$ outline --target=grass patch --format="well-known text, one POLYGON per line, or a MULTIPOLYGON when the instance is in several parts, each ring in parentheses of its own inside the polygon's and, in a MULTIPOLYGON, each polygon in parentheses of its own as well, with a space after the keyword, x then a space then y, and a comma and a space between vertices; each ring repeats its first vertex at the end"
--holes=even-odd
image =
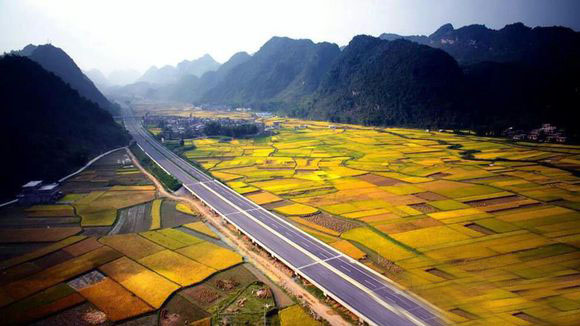
POLYGON ((141 165, 157 178, 166 188, 172 191, 178 190, 182 185, 179 181, 172 176, 168 174, 162 169, 150 158, 135 144, 129 146, 131 151, 139 161, 141 165))

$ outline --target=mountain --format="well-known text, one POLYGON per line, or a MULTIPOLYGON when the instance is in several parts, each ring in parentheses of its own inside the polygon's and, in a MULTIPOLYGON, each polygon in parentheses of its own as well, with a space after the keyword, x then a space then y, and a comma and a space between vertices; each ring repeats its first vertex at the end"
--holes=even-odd
POLYGON ((547 58, 553 58, 554 53, 566 57, 571 57, 565 53, 578 42, 578 34, 570 29, 562 27, 540 27, 530 28, 521 23, 513 23, 499 30, 490 29, 483 25, 469 25, 456 29, 450 24, 445 24, 432 34, 428 36, 402 36, 395 34, 382 34, 380 38, 390 40, 401 38, 442 49, 450 54, 461 64, 471 64, 490 61, 495 62, 517 62, 540 63, 547 58))
POLYGON ((205 73, 209 71, 213 71, 217 70, 220 66, 220 64, 212 58, 209 54, 205 54, 205 55, 197 59, 189 61, 185 60, 181 62, 177 65, 177 69, 182 76, 187 75, 193 75, 197 77, 201 77, 205 73))
POLYGON ((209 54, 207 54, 199 58, 191 61, 185 60, 179 63, 175 67, 170 65, 163 66, 162 68, 158 68, 155 66, 150 67, 138 80, 140 82, 148 82, 154 84, 169 84, 178 83, 182 77, 192 76, 201 77, 206 72, 215 70, 219 68, 220 64, 213 59, 209 54))
POLYGON ((84 72, 87 77, 95 84, 100 91, 102 91, 108 87, 110 86, 110 84, 107 78, 100 70, 96 69, 92 69, 84 72))
POLYGON ((282 37, 273 37, 260 48, 253 56, 229 71, 222 80, 204 94, 198 102, 202 103, 252 106, 266 109, 292 106, 314 92, 317 88, 322 78, 340 53, 338 45, 329 43, 314 43, 310 40, 298 40, 282 37))
POLYGON ((65 82, 69 84, 72 88, 78 91, 80 95, 97 104, 102 108, 115 114, 119 111, 112 103, 107 100, 88 77, 83 74, 83 73, 70 56, 63 50, 50 44, 43 45, 28 45, 20 51, 12 52, 15 54, 23 55, 40 64, 44 69, 57 75, 65 82))
POLYGON ((109 94, 118 97, 133 96, 157 100, 185 102, 196 102, 207 91, 223 80, 229 71, 238 65, 248 60, 250 57, 246 52, 235 53, 225 64, 219 66, 216 71, 207 71, 199 78, 193 74, 181 75, 176 81, 162 84, 142 81, 127 85, 123 87, 112 88, 108 90, 109 94))
POLYGON ((108 81, 113 85, 121 85, 121 86, 130 84, 136 81, 141 75, 138 71, 131 69, 126 69, 124 70, 116 70, 111 72, 108 76, 108 81))
POLYGON ((186 80, 182 80, 176 87, 175 95, 177 100, 188 102, 196 102, 208 91, 225 80, 229 72, 237 66, 246 62, 252 57, 245 52, 238 52, 231 57, 228 61, 223 64, 215 71, 207 71, 196 81, 190 80, 189 82, 186 80))
POLYGON ((73 171, 83 165, 93 156, 112 148, 125 145, 128 141, 128 135, 113 119, 110 113, 101 109, 97 104, 81 96, 58 76, 45 70, 42 66, 24 56, 7 55, 0 58, 0 100, 3 104, 2 118, 3 126, 0 130, 0 150, 4 155, 1 175, 2 185, 0 192, 1 197, 12 196, 22 184, 32 179, 55 180, 73 171))
POLYGON ((293 112, 293 114, 310 118, 369 125, 398 125, 415 126, 453 124, 458 112, 458 97, 463 77, 461 69, 453 58, 443 51, 405 40, 388 41, 368 36, 360 35, 353 38, 334 63, 312 98, 312 105, 293 112))
POLYGON ((158 68, 155 66, 150 67, 137 81, 140 82, 146 82, 154 84, 166 84, 173 83, 177 82, 179 74, 177 68, 170 65, 166 65, 161 68, 158 68))

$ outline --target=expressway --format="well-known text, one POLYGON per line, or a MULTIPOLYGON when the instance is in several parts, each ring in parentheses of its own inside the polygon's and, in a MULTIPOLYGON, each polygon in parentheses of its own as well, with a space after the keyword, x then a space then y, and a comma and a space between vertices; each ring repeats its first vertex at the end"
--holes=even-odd
POLYGON ((429 305, 398 288, 396 284, 365 266, 297 228, 280 217, 257 205, 193 166, 160 144, 147 132, 142 128, 140 122, 131 115, 124 118, 126 127, 142 150, 163 169, 181 182, 186 189, 209 206, 230 223, 236 227, 276 258, 283 262, 295 272, 317 286, 326 294, 350 310, 370 325, 383 325, 396 326, 411 325, 430 326, 443 325, 443 321, 433 311, 429 305))

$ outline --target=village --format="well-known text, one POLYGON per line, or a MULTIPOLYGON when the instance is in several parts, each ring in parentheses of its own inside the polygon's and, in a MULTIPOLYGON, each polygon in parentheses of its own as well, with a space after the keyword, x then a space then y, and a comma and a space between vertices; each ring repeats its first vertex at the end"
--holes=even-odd
POLYGON ((170 139, 187 139, 208 136, 228 136, 232 137, 263 136, 268 136, 273 134, 275 130, 280 128, 279 123, 272 126, 266 126, 263 122, 257 121, 260 116, 256 115, 256 120, 229 118, 214 118, 196 117, 191 114, 187 117, 173 116, 153 115, 148 113, 143 118, 143 123, 151 133, 163 141, 170 139))
POLYGON ((531 141, 535 142, 558 143, 566 143, 568 139, 564 131, 553 125, 548 123, 544 123, 540 128, 534 129, 527 132, 522 130, 517 130, 511 127, 504 131, 504 136, 508 137, 515 141, 531 141))

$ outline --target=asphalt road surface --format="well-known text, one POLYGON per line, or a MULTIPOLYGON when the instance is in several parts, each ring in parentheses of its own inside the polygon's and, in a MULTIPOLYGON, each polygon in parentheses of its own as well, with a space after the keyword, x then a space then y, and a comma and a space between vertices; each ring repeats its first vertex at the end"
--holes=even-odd
POLYGON ((128 115, 125 119, 125 125, 140 147, 167 172, 179 180, 190 192, 210 206, 228 221, 236 226, 275 257, 282 261, 303 277, 318 286, 322 291, 348 308, 371 325, 387 325, 391 326, 414 325, 444 325, 442 321, 427 304, 403 291, 389 280, 360 263, 300 230, 274 214, 248 200, 220 182, 202 172, 160 144, 141 127, 140 121, 128 115))

